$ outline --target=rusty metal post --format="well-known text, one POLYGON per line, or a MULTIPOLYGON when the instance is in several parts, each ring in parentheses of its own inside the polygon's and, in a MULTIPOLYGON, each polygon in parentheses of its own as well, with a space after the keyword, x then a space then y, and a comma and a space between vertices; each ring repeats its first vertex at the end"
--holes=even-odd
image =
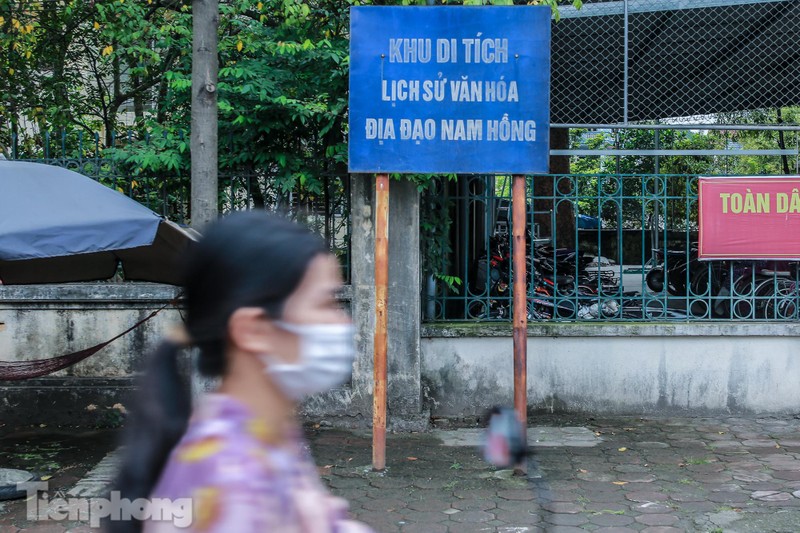
POLYGON ((374 377, 373 400, 373 470, 380 471, 385 470, 386 458, 387 381, 387 349, 388 343, 387 332, 388 254, 389 185, 389 174, 376 174, 376 217, 375 240, 375 308, 376 316, 374 340, 374 377))
POLYGON ((526 186, 526 179, 524 175, 513 175, 512 190, 513 260, 513 338, 514 406, 524 430, 527 425, 527 268, 526 247, 527 209, 526 186))

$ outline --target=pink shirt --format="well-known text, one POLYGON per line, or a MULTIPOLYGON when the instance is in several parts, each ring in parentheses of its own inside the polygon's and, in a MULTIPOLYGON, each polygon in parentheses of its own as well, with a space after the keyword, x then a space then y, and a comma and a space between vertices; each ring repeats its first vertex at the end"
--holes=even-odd
POLYGON ((150 499, 166 498, 175 502, 183 498, 191 498, 191 520, 188 519, 187 500, 183 500, 182 517, 174 509, 169 520, 147 520, 144 525, 144 533, 195 532, 228 533, 371 533, 367 526, 347 519, 348 502, 330 494, 321 483, 316 467, 306 449, 298 429, 291 440, 278 445, 268 427, 237 400, 222 394, 210 394, 205 397, 192 416, 186 433, 171 454, 150 499))

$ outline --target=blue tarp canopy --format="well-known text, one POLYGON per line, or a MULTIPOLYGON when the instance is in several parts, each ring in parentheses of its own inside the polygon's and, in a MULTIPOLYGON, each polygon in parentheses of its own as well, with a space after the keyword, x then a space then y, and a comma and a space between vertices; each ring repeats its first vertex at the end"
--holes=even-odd
POLYGON ((600 229, 600 220, 597 218, 582 214, 577 214, 577 224, 579 229, 600 229))
POLYGON ((113 276, 121 262, 126 279, 171 283, 179 283, 177 263, 186 246, 195 238, 193 234, 168 221, 130 198, 78 173, 63 168, 42 164, 0 160, 0 281, 6 284, 67 282, 107 279, 113 276))

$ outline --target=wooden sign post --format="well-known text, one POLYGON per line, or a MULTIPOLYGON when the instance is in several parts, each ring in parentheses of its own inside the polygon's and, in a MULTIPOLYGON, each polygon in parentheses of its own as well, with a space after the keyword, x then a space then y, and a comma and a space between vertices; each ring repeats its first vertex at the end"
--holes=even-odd
POLYGON ((376 318, 374 338, 374 379, 373 402, 373 469, 377 471, 384 470, 386 462, 387 378, 387 350, 388 346, 387 329, 388 257, 389 183, 389 174, 376 174, 376 216, 375 239, 375 306, 376 318))

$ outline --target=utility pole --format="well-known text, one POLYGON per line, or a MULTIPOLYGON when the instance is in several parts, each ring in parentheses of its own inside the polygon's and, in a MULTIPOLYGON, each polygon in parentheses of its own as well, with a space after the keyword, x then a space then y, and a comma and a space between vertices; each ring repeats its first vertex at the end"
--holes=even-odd
POLYGON ((198 231, 218 218, 218 121, 217 112, 218 46, 218 37, 219 9, 218 0, 193 0, 192 5, 193 24, 192 67, 191 142, 191 208, 190 215, 192 227, 198 231))

